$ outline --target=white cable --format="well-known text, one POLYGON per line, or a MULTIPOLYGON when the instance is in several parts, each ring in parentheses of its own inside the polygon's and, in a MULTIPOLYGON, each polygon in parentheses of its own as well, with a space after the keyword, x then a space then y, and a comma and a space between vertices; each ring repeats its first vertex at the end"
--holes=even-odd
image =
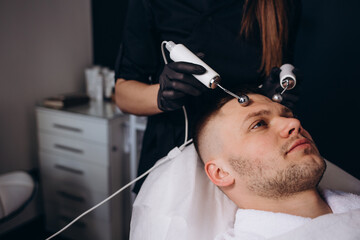
POLYGON ((185 138, 183 146, 184 145, 187 143, 188 135, 188 123, 187 112, 185 106, 182 107, 184 113, 185 123, 185 138))
POLYGON ((179 147, 180 151, 181 151, 189 144, 194 140, 192 139, 189 140, 184 143, 184 144, 179 147))
MULTIPOLYGON (((185 133, 184 146, 187 142, 188 136, 188 123, 187 112, 185 106, 182 106, 183 112, 184 112, 185 124, 185 133)), ((163 59, 165 64, 169 63, 168 62, 166 58, 166 56, 164 50, 164 45, 167 44, 167 41, 163 41, 161 44, 161 50, 163 59)))
POLYGON ((163 41, 161 44, 161 50, 163 59, 165 64, 167 64, 168 63, 166 58, 164 50, 164 46, 167 42, 168 41, 163 41))
POLYGON ((117 191, 102 201, 86 211, 81 214, 68 224, 60 230, 46 239, 47 240, 49 240, 56 236, 64 231, 81 218, 98 207, 106 202, 125 189, 143 177, 151 171, 152 171, 155 166, 154 164, 154 167, 150 169, 142 175, 136 178, 132 181, 127 184, 117 191))
MULTIPOLYGON (((159 166, 171 159, 173 159, 167 156, 164 159, 157 161, 157 163, 151 168, 138 177, 133 180, 118 190, 102 201, 91 208, 87 210, 81 214, 57 232, 50 236, 50 237, 46 238, 46 240, 50 240, 64 231, 81 218, 87 214, 100 206, 110 200, 118 194, 139 180, 144 177, 159 166)), ((185 121, 185 137, 184 144, 179 147, 179 150, 182 151, 187 145, 193 141, 192 139, 188 140, 187 141, 188 135, 188 121, 187 114, 185 106, 182 107, 184 113, 185 121)), ((165 64, 167 64, 167 62, 163 48, 163 45, 167 43, 166 41, 163 41, 161 45, 161 49, 165 64)))
MULTIPOLYGON (((157 162, 152 168, 151 168, 138 177, 133 180, 118 190, 102 201, 86 211, 81 214, 57 232, 52 235, 45 240, 49 240, 53 238, 64 231, 81 218, 87 214, 100 206, 110 200, 118 194, 139 180, 144 177, 159 166, 171 159, 173 159, 168 156, 163 159, 158 161, 157 162)), ((186 146, 186 145, 192 142, 192 138, 178 148, 181 152, 186 146)))

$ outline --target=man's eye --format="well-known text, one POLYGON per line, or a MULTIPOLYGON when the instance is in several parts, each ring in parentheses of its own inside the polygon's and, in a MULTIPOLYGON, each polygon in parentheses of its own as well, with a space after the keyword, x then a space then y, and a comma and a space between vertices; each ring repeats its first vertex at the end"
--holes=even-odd
POLYGON ((267 125, 265 121, 263 120, 258 121, 254 126, 253 124, 252 129, 256 129, 260 127, 266 126, 267 125))

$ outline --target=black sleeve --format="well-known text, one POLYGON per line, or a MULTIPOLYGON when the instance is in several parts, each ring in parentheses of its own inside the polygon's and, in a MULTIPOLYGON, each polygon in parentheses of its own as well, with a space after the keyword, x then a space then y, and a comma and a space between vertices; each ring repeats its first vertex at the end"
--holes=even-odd
POLYGON ((119 53, 116 60, 115 67, 115 79, 122 78, 129 80, 137 80, 146 83, 150 83, 149 78, 155 76, 159 65, 159 60, 160 44, 156 39, 156 34, 154 22, 152 18, 150 9, 146 0, 131 0, 129 3, 124 29, 123 37, 119 53))

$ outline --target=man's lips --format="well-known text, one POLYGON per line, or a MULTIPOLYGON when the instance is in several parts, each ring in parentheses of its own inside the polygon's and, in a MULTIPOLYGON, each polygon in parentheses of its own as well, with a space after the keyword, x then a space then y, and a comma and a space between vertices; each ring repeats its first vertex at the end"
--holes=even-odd
POLYGON ((309 139, 303 138, 298 140, 297 140, 294 142, 286 153, 287 154, 294 150, 295 148, 302 147, 308 147, 312 143, 309 139))

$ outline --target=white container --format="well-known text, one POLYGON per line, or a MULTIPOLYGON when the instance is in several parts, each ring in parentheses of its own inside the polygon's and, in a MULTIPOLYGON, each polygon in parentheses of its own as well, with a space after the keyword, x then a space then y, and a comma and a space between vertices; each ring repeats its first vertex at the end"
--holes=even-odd
POLYGON ((101 68, 97 67, 99 66, 93 66, 95 67, 85 69, 86 87, 86 91, 89 97, 94 100, 101 101, 103 100, 103 78, 100 72, 101 68))
POLYGON ((104 97, 108 99, 111 98, 112 92, 113 89, 115 84, 115 80, 114 79, 115 75, 114 71, 107 71, 105 75, 104 73, 104 97))

